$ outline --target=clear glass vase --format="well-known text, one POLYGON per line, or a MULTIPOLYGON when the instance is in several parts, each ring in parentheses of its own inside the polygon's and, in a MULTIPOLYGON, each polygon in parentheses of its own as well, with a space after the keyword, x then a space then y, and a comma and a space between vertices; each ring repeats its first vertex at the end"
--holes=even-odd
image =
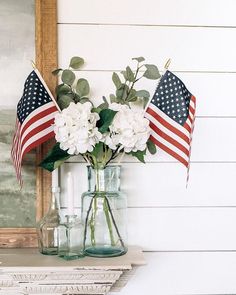
POLYGON ((125 194, 120 191, 120 166, 108 166, 103 169, 93 169, 90 165, 88 168, 88 191, 82 194, 82 219, 84 226, 84 238, 83 245, 85 254, 89 256, 100 257, 111 257, 123 255, 127 252, 127 203, 125 194))
POLYGON ((59 208, 59 200, 60 188, 58 187, 54 187, 56 188, 52 188, 52 197, 50 206, 48 211, 46 215, 41 219, 37 225, 37 229, 38 241, 39 250, 42 254, 49 255, 57 255, 58 253, 58 228, 60 223, 59 208))

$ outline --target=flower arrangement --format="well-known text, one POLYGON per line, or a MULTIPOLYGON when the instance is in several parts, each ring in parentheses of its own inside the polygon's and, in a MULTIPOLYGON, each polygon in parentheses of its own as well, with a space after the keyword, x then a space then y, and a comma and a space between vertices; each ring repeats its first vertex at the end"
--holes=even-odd
POLYGON ((154 155, 156 151, 156 146, 149 140, 150 134, 149 122, 144 116, 144 109, 149 99, 150 95, 147 90, 136 90, 136 83, 142 79, 160 79, 159 71, 155 65, 144 63, 145 59, 142 57, 132 58, 136 63, 136 67, 134 71, 128 66, 118 75, 115 71, 112 75, 112 80, 115 86, 115 94, 110 94, 109 99, 103 96, 103 102, 99 105, 95 105, 92 99, 89 98, 90 88, 88 81, 83 78, 76 79, 74 71, 79 69, 84 65, 84 60, 80 57, 73 57, 70 61, 69 69, 57 69, 52 74, 60 76, 61 82, 56 88, 57 100, 61 112, 56 115, 55 120, 54 128, 56 143, 49 153, 40 165, 47 170, 52 171, 57 168, 65 161, 73 156, 80 155, 94 168, 104 168, 121 153, 129 154, 137 158, 140 162, 145 162, 144 157, 147 151, 154 155), (143 108, 136 108, 137 104, 142 105, 143 108))
MULTIPOLYGON (((147 150, 154 155, 157 147, 149 140, 150 134, 149 120, 144 117, 144 110, 150 96, 147 90, 136 90, 136 83, 142 79, 158 79, 160 75, 156 65, 144 64, 144 57, 132 58, 136 63, 136 69, 132 70, 128 65, 121 75, 112 73, 112 80, 115 86, 115 94, 110 94, 108 99, 103 96, 103 102, 97 106, 96 101, 89 98, 90 88, 88 81, 83 78, 76 79, 74 71, 79 69, 85 62, 81 57, 72 57, 68 69, 57 69, 53 73, 60 76, 61 82, 56 89, 58 104, 61 110, 55 117, 54 128, 56 143, 41 164, 43 168, 52 171, 57 168, 69 158, 80 154, 90 166, 88 167, 89 175, 89 192, 82 194, 82 202, 81 217, 84 229, 83 238, 83 252, 87 255, 99 257, 116 256, 122 255, 127 252, 126 241, 126 210, 127 206, 125 196, 119 189, 119 166, 107 166, 110 162, 118 157, 121 153, 133 156, 143 163, 147 150)), ((72 227, 68 223, 67 228, 72 227)))

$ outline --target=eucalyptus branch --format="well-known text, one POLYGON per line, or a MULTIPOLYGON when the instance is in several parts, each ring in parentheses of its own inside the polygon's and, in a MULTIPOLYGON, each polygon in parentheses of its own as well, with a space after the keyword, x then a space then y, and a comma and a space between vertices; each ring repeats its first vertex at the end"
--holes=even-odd
POLYGON ((139 65, 139 63, 138 63, 134 78, 134 81, 133 81, 129 90, 127 94, 127 98, 128 97, 130 93, 133 88, 136 81, 135 81, 137 78, 138 73, 140 68, 139 65))

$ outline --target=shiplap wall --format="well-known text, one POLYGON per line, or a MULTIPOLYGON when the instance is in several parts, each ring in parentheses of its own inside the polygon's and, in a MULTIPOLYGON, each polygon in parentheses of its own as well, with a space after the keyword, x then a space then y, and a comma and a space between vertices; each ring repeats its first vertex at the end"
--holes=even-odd
MULTIPOLYGON (((144 250, 151 252, 146 254, 148 265, 139 270, 136 277, 128 285, 121 294, 187 294, 236 294, 235 272, 236 230, 236 100, 235 86, 236 82, 236 0, 131 0, 127 1, 123 0, 58 0, 59 66, 66 67, 70 58, 75 55, 83 56, 87 63, 78 76, 88 78, 92 87, 92 95, 97 103, 102 95, 106 95, 114 91, 111 79, 112 72, 122 70, 134 56, 144 56, 149 63, 156 63, 161 71, 167 59, 172 58, 171 69, 184 81, 190 90, 197 98, 197 116, 193 144, 191 174, 188 190, 185 189, 185 172, 182 166, 161 151, 154 157, 148 157, 146 166, 128 158, 124 159, 122 178, 123 190, 127 192, 129 209, 129 243, 142 246, 144 250)), ((73 171, 76 179, 75 190, 78 196, 77 206, 80 207, 80 194, 86 190, 86 165, 73 162, 64 165, 61 172, 62 177, 68 169, 73 171)), ((143 81, 139 84, 153 93, 156 85, 153 81, 143 81)), ((66 190, 62 181, 62 194, 66 190)), ((61 205, 67 206, 64 200, 61 205)))

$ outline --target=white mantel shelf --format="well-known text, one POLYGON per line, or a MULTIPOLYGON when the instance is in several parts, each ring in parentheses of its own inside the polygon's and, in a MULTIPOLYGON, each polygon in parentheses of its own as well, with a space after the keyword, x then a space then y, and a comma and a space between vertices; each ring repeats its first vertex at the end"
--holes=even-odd
POLYGON ((38 253, 37 249, 0 249, 0 295, 19 295, 17 294, 31 295, 35 294, 60 295, 68 294, 72 295, 77 294, 95 294, 93 295, 107 294, 110 290, 115 291, 119 291, 127 282, 129 278, 134 272, 137 266, 144 265, 145 263, 144 257, 141 249, 137 247, 129 247, 127 254, 119 257, 105 259, 88 257, 78 260, 67 261, 55 256, 46 256, 38 253))

